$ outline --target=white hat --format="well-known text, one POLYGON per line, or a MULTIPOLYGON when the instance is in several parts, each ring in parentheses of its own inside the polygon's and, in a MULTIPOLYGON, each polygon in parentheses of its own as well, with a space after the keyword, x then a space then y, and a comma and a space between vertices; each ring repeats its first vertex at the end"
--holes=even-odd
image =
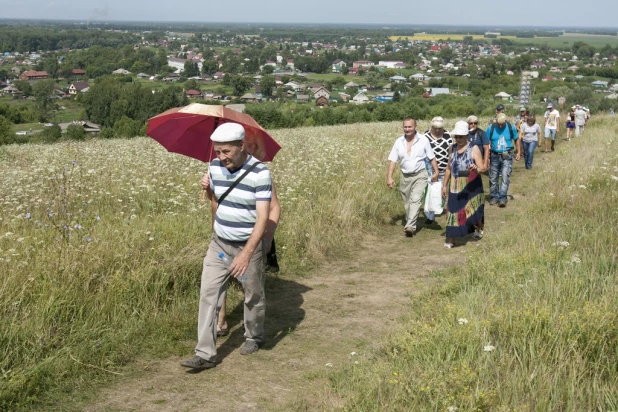
POLYGON ((468 124, 470 122, 478 122, 478 117, 474 115, 470 115, 467 119, 468 124))
POLYGON ((216 128, 210 137, 213 142, 222 143, 237 141, 242 141, 245 137, 245 131, 243 126, 239 124, 235 123, 224 123, 216 128))
POLYGON ((438 116, 436 117, 434 117, 431 122, 431 127, 439 128, 443 128, 444 126, 444 120, 442 117, 438 116))
POLYGON ((468 125, 466 121, 457 121, 454 128, 450 133, 451 135, 456 136, 467 136, 469 133, 468 125))
POLYGON ((500 124, 504 124, 507 120, 507 116, 503 113, 500 113, 496 118, 496 122, 500 124))

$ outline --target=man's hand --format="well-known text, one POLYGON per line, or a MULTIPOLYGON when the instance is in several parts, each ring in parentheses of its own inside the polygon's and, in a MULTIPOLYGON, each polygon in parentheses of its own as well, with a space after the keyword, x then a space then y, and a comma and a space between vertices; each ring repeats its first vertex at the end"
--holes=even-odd
POLYGON ((389 189, 393 189, 395 181, 394 183, 394 180, 392 179, 393 178, 389 176, 388 178, 387 176, 387 180, 386 183, 389 188, 389 189))
POLYGON ((201 180, 201 184, 204 190, 210 189, 209 188, 210 186, 209 175, 207 171, 203 176, 201 180))
POLYGON ((446 184, 444 185, 443 186, 441 191, 442 193, 442 197, 445 198, 447 197, 447 188, 446 184))
POLYGON ((520 155, 519 151, 515 157, 515 160, 518 161, 519 161, 521 157, 521 153, 520 155))
POLYGON ((439 172, 435 171, 433 175, 432 176, 431 181, 433 182, 437 182, 439 177, 439 172))
POLYGON ((246 249, 243 249, 234 259, 231 264, 229 268, 229 273, 233 276, 237 278, 242 277, 245 273, 248 267, 251 258, 251 254, 247 253, 246 249))

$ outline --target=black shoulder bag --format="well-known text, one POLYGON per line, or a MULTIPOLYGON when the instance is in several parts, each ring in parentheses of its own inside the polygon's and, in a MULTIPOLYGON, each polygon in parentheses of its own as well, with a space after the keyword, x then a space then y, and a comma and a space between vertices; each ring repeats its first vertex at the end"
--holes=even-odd
POLYGON ((236 186, 261 162, 257 162, 253 164, 238 178, 232 184, 226 191, 218 200, 217 198, 217 204, 221 204, 223 201, 236 186))

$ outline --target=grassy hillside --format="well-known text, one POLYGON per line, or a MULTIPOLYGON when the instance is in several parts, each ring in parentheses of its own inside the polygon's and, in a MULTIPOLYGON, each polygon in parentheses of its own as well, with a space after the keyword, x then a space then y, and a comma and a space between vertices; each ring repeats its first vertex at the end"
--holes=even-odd
MULTIPOLYGON (((0 330, 0 408, 8 409, 50 396, 53 391, 71 390, 117 372, 139 354, 186 353, 187 342, 194 341, 199 277, 210 234, 209 205, 201 205, 199 181, 207 165, 169 152, 148 138, 134 139, 46 145, 7 146, 0 148, 0 268, 0 321, 5 327, 0 330)), ((274 134, 284 147, 271 166, 283 209, 277 237, 284 275, 297 276, 326 256, 344 253, 350 245, 349 239, 386 221, 400 208, 398 197, 385 189, 385 157, 395 136, 401 132, 398 123, 280 130, 274 134)))
POLYGON ((519 172, 513 179, 524 179, 522 207, 515 212, 509 206, 505 211, 514 225, 489 224, 499 232, 489 233, 462 266, 441 273, 439 285, 428 289, 424 295, 411 301, 410 315, 400 332, 389 338, 382 351, 332 377, 332 383, 338 393, 348 399, 347 410, 412 410, 461 411, 480 410, 517 411, 616 410, 618 406, 618 288, 616 284, 617 263, 618 157, 614 149, 618 143, 618 123, 614 117, 596 118, 594 125, 586 130, 586 136, 561 145, 547 162, 535 159, 535 172, 519 172))

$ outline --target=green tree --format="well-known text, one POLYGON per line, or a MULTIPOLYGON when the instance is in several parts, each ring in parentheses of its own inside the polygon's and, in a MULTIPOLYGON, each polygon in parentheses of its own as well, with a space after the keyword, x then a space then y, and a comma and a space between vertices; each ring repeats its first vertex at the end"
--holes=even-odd
POLYGON ((140 132, 142 124, 140 121, 134 120, 124 115, 122 118, 115 122, 114 127, 114 134, 119 137, 123 137, 130 138, 140 135, 140 132))
POLYGON ((71 140, 85 140, 86 136, 86 133, 84 129, 81 125, 72 124, 68 126, 66 133, 67 138, 71 140))
POLYGON ((246 77, 240 76, 233 76, 231 80, 231 85, 233 89, 233 95, 240 96, 246 92, 250 88, 252 84, 252 79, 246 77))
POLYGON ((375 71, 371 71, 367 73, 366 79, 367 85, 372 89, 376 88, 380 80, 380 74, 375 71))
POLYGON ((260 86, 262 93, 266 98, 270 99, 274 90, 276 86, 276 81, 274 76, 269 74, 265 75, 264 75, 260 81, 260 86))
POLYGON ((41 133, 40 132, 40 137, 41 137, 43 141, 50 143, 56 142, 57 140, 61 138, 62 132, 61 134, 61 129, 59 125, 52 125, 54 126, 45 127, 41 133))
POLYGON ((183 75, 186 77, 190 77, 199 76, 199 69, 198 64, 191 61, 186 61, 184 64, 184 68, 183 75))
POLYGON ((202 73, 205 74, 211 75, 217 72, 218 70, 218 65, 216 61, 212 60, 205 60, 202 64, 202 73))
POLYGON ((15 136, 12 130, 12 123, 4 116, 0 115, 0 145, 13 143, 14 137, 15 136))
POLYGON ((13 83, 14 86, 22 92, 24 96, 31 96, 32 94, 32 86, 28 81, 18 80, 13 83))
POLYGON ((40 121, 43 122, 47 121, 52 111, 55 107, 54 98, 54 94, 56 85, 55 81, 50 79, 51 80, 42 80, 35 83, 33 87, 33 95, 35 98, 40 121))

